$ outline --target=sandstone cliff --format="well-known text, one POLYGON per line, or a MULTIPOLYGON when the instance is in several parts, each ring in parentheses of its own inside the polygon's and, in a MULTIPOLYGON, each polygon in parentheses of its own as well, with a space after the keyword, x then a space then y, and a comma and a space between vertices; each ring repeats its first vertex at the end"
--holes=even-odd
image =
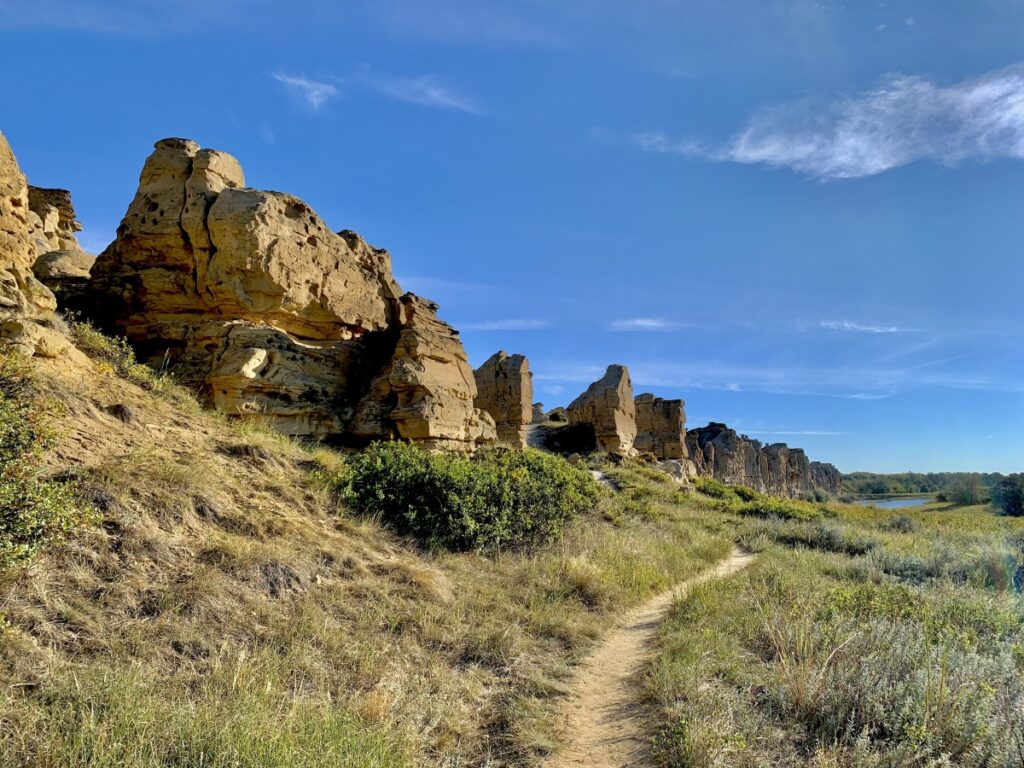
POLYGON ((777 443, 766 446, 761 442, 739 434, 724 424, 711 422, 706 427, 690 430, 686 435, 686 442, 699 474, 712 477, 726 483, 742 485, 774 495, 799 496, 819 488, 837 496, 841 490, 841 474, 833 465, 817 462, 811 463, 802 449, 790 447, 783 443, 777 443))

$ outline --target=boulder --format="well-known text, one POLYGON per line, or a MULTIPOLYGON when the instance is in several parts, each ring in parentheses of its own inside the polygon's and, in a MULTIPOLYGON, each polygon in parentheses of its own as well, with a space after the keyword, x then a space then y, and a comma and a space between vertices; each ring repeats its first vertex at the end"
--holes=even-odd
POLYGON ((401 297, 401 327, 391 358, 370 384, 369 390, 356 407, 350 428, 351 435, 365 440, 398 438, 419 441, 432 446, 472 450, 477 444, 495 442, 497 429, 491 416, 473 405, 477 392, 473 373, 457 332, 438 318, 436 304, 410 293, 401 297))
POLYGON ((627 454, 634 453, 633 445, 637 430, 632 386, 627 367, 621 365, 610 365, 602 379, 595 382, 567 408, 569 425, 587 425, 592 428, 599 448, 606 451, 627 454))
POLYGON ((488 413, 495 421, 498 441, 519 447, 527 447, 527 427, 533 421, 532 394, 532 376, 527 359, 521 354, 509 355, 502 350, 492 356, 474 372, 477 394, 475 400, 476 407, 488 413))
POLYGON ((86 314, 92 309, 88 289, 91 267, 95 262, 95 257, 80 250, 71 249, 46 252, 38 257, 32 267, 35 277, 55 295, 58 309, 77 314, 86 314))
POLYGON ((639 451, 652 453, 657 459, 688 460, 688 452, 685 441, 685 402, 679 399, 666 400, 649 393, 643 393, 635 398, 636 425, 637 433, 633 446, 639 451))

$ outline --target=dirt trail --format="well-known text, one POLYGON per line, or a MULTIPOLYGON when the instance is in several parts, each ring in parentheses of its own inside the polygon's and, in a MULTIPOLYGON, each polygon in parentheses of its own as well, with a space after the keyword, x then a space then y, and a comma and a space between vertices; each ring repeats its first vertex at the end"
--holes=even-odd
POLYGON ((648 726, 643 705, 638 701, 638 677, 652 650, 650 646, 656 635, 658 627, 674 599, 683 595, 696 584, 733 573, 743 568, 753 560, 753 556, 736 550, 727 558, 693 578, 678 584, 628 614, 620 625, 581 666, 572 684, 570 698, 564 714, 571 740, 562 752, 547 762, 548 768, 623 768, 627 766, 639 768, 648 764, 648 726))

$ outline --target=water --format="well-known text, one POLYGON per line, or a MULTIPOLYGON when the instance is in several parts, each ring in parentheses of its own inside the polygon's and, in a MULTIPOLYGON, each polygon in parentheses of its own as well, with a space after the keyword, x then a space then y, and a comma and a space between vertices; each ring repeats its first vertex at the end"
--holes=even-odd
POLYGON ((853 503, 863 506, 872 506, 883 509, 895 509, 907 507, 918 506, 933 501, 933 497, 926 497, 902 498, 876 499, 858 499, 853 503))

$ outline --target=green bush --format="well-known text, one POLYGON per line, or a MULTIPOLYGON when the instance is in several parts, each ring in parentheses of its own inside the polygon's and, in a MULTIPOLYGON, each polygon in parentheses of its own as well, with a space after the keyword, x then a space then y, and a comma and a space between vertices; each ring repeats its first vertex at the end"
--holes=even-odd
POLYGON ((695 489, 703 495, 719 499, 733 499, 737 498, 737 490, 711 477, 697 477, 692 481, 695 489))
POLYGON ((52 440, 31 379, 27 361, 16 357, 0 355, 0 569, 24 562, 30 558, 44 545, 60 538, 93 518, 95 511, 79 497, 73 485, 45 479, 41 476, 40 457, 52 440))
POLYGON ((993 487, 991 494, 991 504, 1003 515, 1018 517, 1024 516, 1024 475, 1016 474, 1005 478, 993 487))
POLYGON ((593 506, 600 490, 589 472, 555 456, 531 449, 520 451, 496 448, 482 450, 473 456, 446 452, 432 452, 403 442, 376 443, 347 460, 348 471, 334 481, 344 501, 360 513, 374 517, 401 535, 409 535, 425 546, 461 550, 531 547, 557 537, 567 519, 593 506))
POLYGON ((107 365, 114 372, 133 383, 157 394, 165 394, 173 383, 170 378, 137 361, 134 351, 125 338, 107 336, 86 321, 72 320, 69 325, 76 347, 98 362, 107 365))
POLYGON ((818 519, 826 515, 826 510, 813 504, 803 501, 761 495, 759 498, 741 505, 738 509, 739 514, 746 516, 808 521, 818 519))

